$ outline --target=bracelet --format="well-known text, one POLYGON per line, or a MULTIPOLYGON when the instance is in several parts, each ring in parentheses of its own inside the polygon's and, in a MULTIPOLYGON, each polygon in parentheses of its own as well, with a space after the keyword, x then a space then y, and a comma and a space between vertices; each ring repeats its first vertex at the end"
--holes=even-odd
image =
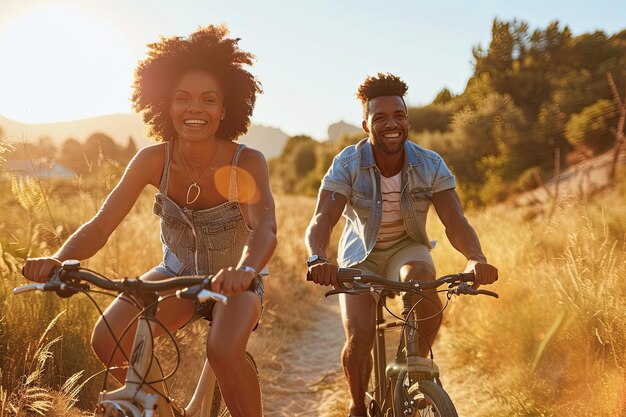
POLYGON ((255 275, 257 275, 257 271, 252 267, 245 265, 244 265, 240 267, 239 266, 238 270, 246 272, 251 272, 255 275))

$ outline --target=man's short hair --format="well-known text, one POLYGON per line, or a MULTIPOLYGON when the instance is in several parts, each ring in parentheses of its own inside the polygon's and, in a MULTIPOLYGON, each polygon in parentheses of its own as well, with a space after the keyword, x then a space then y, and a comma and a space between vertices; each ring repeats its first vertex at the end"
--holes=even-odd
POLYGON ((404 101, 404 96, 409 88, 406 83, 398 77, 389 73, 378 73, 376 77, 367 76, 363 83, 358 87, 357 96, 362 103, 363 115, 364 119, 367 118, 369 101, 377 97, 384 96, 399 96, 404 101))

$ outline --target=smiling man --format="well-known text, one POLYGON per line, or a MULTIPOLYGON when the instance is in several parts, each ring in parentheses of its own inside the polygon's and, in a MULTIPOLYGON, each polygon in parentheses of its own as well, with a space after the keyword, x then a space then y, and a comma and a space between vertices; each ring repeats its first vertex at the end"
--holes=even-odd
MULTIPOLYGON (((497 281, 498 270, 487 262, 476 234, 465 217, 455 187, 455 178, 439 155, 407 140, 409 127, 406 103, 403 97, 409 87, 397 76, 379 73, 376 77, 367 77, 356 93, 363 106, 362 128, 369 136, 337 154, 322 181, 315 213, 308 227, 305 240, 310 256, 307 262, 313 281, 321 285, 336 285, 338 267, 352 267, 402 281, 412 279, 435 280, 435 268, 430 252, 432 246, 425 229, 427 211, 432 202, 453 246, 468 259, 467 271, 474 271, 476 275, 475 287, 497 281), (327 250, 332 230, 343 213, 346 223, 339 243, 338 266, 328 261, 327 250)), ((351 395, 350 416, 365 416, 365 392, 372 367, 371 351, 374 341, 374 323, 376 300, 370 294, 350 295, 340 294, 340 302, 346 341, 342 354, 342 364, 351 395)), ((420 355, 426 357, 434 341, 441 323, 442 304, 435 292, 423 292, 429 299, 417 304, 416 309, 420 318, 420 355)), ((405 314, 415 301, 411 296, 403 295, 405 314)))

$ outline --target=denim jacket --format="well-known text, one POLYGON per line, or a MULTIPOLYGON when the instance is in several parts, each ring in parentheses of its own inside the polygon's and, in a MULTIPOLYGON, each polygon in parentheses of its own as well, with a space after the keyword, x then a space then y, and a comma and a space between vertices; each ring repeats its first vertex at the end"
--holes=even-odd
MULTIPOLYGON (((365 138, 355 145, 346 147, 334 158, 331 166, 322 180, 321 188, 347 197, 347 203, 343 213, 346 221, 339 243, 338 263, 340 267, 349 267, 364 261, 374 247, 381 224, 382 215, 381 172, 376 166, 371 143, 365 138)), ((423 148, 407 140, 404 144, 405 160, 402 176, 402 184, 400 202, 402 215, 407 234, 415 241, 432 248, 425 229, 426 218, 433 193, 455 188, 456 184, 455 179, 441 157, 437 153, 423 148)))

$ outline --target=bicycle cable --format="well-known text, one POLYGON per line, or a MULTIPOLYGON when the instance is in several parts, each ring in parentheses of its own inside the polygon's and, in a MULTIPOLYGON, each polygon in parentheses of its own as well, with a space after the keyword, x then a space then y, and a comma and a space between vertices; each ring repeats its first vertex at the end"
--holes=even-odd
MULTIPOLYGON (((428 345, 431 359, 434 359, 434 357, 431 345, 426 338, 430 335, 434 333, 435 330, 427 334, 425 334, 415 327, 409 324, 407 319, 402 318, 398 316, 390 310, 386 303, 386 298, 383 302, 384 308, 390 315, 403 323, 401 328, 400 337, 403 341, 405 329, 408 327, 416 331, 419 339, 425 341, 428 345)), ((439 311, 431 316, 417 319, 419 321, 423 321, 431 319, 435 317, 440 316, 439 324, 442 324, 443 314, 449 303, 449 297, 439 311)), ((416 303, 414 303, 407 314, 407 317, 410 316, 419 303, 425 299, 435 306, 435 302, 428 297, 420 293, 413 293, 421 297, 416 303)), ((446 292, 449 290, 437 290, 436 293, 446 292)), ((376 292, 380 297, 380 294, 377 290, 376 292)))
MULTIPOLYGON (((92 289, 91 286, 88 290, 78 288, 77 291, 83 293, 91 302, 98 312, 100 316, 115 344, 105 368, 88 378, 85 382, 89 381, 104 372, 103 390, 106 390, 109 375, 111 370, 118 369, 128 369, 130 366, 111 366, 115 353, 119 351, 127 363, 131 361, 121 345, 121 341, 126 335, 134 324, 138 322, 139 318, 144 315, 146 310, 153 307, 161 301, 176 296, 172 294, 165 297, 161 297, 147 306, 142 307, 142 305, 134 295, 122 292, 117 294, 102 290, 92 289), (111 325, 105 316, 103 311, 98 304, 90 292, 112 297, 128 303, 136 308, 140 310, 129 322, 122 332, 119 338, 116 337, 111 325)), ((150 318, 146 316, 146 319, 155 323, 160 327, 172 342, 175 349, 176 364, 173 370, 167 375, 153 381, 146 381, 147 374, 143 376, 139 386, 149 385, 157 395, 163 397, 166 401, 171 402, 170 398, 151 387, 151 384, 164 382, 166 394, 170 391, 166 383, 167 379, 171 379, 180 366, 180 350, 173 333, 169 331, 162 321, 155 318, 150 318)), ((83 270, 91 273, 109 282, 115 281, 93 270, 86 268, 80 268, 83 270)), ((151 368, 155 359, 162 375, 163 371, 160 363, 153 353, 151 356, 148 369, 151 368)), ((154 334, 151 326, 148 326, 151 340, 154 342, 154 334)))
MULTIPOLYGON (((120 342, 115 336, 112 328, 108 321, 105 317, 103 311, 95 300, 87 290, 80 290, 80 292, 84 294, 90 300, 97 310, 104 323, 116 344, 114 351, 118 348, 124 357, 126 361, 129 361, 129 358, 121 347, 120 342)), ((108 372, 105 376, 103 389, 106 390, 106 385, 108 378, 108 372)), ((112 358, 111 358, 104 371, 108 371, 109 370, 112 358)), ((101 292, 107 294, 109 293, 101 292)))
MULTIPOLYGON (((111 366, 115 353, 119 350, 127 362, 131 361, 121 345, 121 341, 126 335, 147 309, 151 308, 161 300, 157 300, 143 308, 139 308, 140 310, 129 322, 123 330, 118 338, 117 338, 108 322, 105 318, 98 305, 97 308, 101 315, 115 343, 115 347, 112 351, 106 366, 108 370, 117 368, 111 366)), ((176 349, 177 364, 175 369, 177 369, 180 361, 180 353, 174 337, 159 319, 148 319, 155 322, 160 327, 165 330, 165 334, 172 340, 176 349)), ((164 381, 172 376, 173 372, 165 378, 147 382, 144 376, 141 382, 142 385, 146 383, 149 384, 164 381)), ((141 305, 137 300, 130 300, 134 298, 131 294, 125 294, 129 299, 123 300, 137 306, 141 305)), ((106 373, 103 385, 105 390, 108 380, 109 373, 106 373)), ((149 327, 151 339, 154 340, 151 326, 147 326, 149 327)), ((154 391, 158 394, 169 400, 157 391, 154 391)), ((150 362, 150 368, 152 365, 152 358, 150 362)), ((123 297, 119 297, 120 299, 124 299, 123 297)))

